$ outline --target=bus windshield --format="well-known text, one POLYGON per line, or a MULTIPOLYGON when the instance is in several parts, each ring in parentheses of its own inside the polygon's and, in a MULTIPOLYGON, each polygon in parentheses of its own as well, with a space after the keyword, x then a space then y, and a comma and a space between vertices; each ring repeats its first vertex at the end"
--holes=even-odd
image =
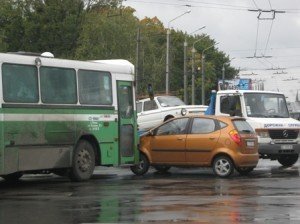
POLYGON ((285 99, 285 96, 281 94, 265 93, 245 93, 244 96, 245 100, 246 112, 248 117, 254 117, 275 118, 288 118, 289 114, 287 106, 285 99))

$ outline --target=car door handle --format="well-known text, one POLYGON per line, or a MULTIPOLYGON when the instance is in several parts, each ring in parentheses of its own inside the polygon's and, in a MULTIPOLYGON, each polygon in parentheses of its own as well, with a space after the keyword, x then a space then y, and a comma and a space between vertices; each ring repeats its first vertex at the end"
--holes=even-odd
POLYGON ((184 141, 186 139, 182 138, 177 138, 177 140, 184 141))
POLYGON ((211 140, 212 140, 216 139, 213 137, 208 138, 211 140))

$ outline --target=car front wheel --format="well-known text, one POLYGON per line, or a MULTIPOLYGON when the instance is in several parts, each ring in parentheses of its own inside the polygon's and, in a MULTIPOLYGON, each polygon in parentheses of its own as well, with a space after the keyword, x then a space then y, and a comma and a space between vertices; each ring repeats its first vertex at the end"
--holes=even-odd
POLYGON ((216 175, 223 178, 228 177, 232 174, 234 170, 234 166, 232 161, 231 160, 228 156, 219 156, 215 158, 213 162, 213 170, 216 175))
POLYGON ((146 173, 149 169, 150 165, 150 163, 147 157, 143 154, 141 154, 140 157, 140 159, 139 163, 135 165, 130 167, 131 171, 135 174, 138 175, 142 175, 146 173))

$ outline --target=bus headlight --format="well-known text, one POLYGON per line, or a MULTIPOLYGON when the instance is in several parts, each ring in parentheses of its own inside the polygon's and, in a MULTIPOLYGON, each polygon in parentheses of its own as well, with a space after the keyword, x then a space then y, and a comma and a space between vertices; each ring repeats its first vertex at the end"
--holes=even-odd
POLYGON ((181 112, 182 116, 185 116, 187 114, 187 110, 184 108, 182 108, 181 112))
POLYGON ((257 135, 261 138, 269 138, 270 136, 269 137, 269 132, 266 130, 259 130, 255 132, 257 133, 257 135))

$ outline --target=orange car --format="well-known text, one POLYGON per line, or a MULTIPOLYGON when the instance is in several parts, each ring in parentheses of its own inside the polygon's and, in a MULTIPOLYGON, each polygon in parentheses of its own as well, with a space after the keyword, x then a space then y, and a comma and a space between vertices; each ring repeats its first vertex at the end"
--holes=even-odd
POLYGON ((151 165, 157 170, 161 172, 166 172, 172 166, 191 166, 212 167, 215 174, 221 177, 227 177, 231 175, 235 169, 242 175, 248 174, 256 167, 259 158, 257 138, 255 133, 248 123, 243 118, 214 116, 202 116, 188 116, 169 120, 157 127, 152 129, 140 138, 140 163, 131 167, 132 172, 138 175, 142 175, 146 173, 151 165))

